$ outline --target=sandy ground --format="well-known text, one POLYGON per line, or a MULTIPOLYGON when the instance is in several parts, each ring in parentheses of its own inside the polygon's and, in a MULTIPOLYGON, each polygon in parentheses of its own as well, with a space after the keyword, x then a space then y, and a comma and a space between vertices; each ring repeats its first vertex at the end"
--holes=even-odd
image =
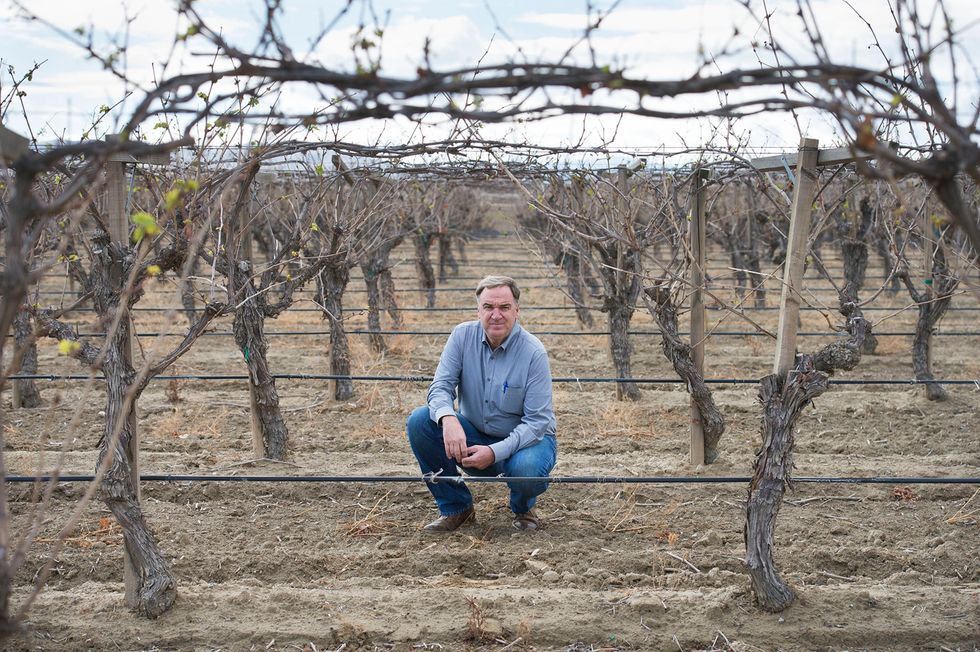
MULTIPOLYGON (((146 515, 180 582, 177 606, 158 620, 136 618, 123 604, 121 535, 100 502, 89 506, 55 564, 51 581, 30 611, 25 634, 2 644, 8 650, 887 650, 976 650, 980 644, 980 501, 978 486, 799 484, 788 495, 777 523, 777 564, 800 598, 781 615, 764 612, 754 604, 743 562, 744 484, 554 484, 538 503, 546 527, 532 534, 512 532, 504 486, 475 486, 478 521, 446 537, 424 536, 419 530, 436 512, 422 484, 147 483, 142 488, 146 515)), ((278 383, 290 431, 290 464, 252 461, 247 389, 240 381, 179 381, 176 403, 166 397, 166 382, 152 383, 138 404, 143 473, 232 474, 416 474, 403 431, 404 417, 425 398, 423 383, 357 383, 355 400, 338 404, 323 381, 285 381, 278 383)), ((805 411, 797 433, 796 476, 980 476, 980 444, 976 386, 951 386, 948 402, 930 403, 919 386, 835 386, 805 411)), ((755 385, 714 386, 728 425, 719 462, 705 469, 688 464, 688 397, 678 385, 645 386, 637 403, 616 402, 611 384, 556 384, 560 452, 556 475, 749 475, 760 430, 755 385)), ((11 475, 52 468, 67 433, 65 472, 92 472, 104 398, 100 388, 60 381, 41 383, 45 407, 9 412, 6 460, 11 475)), ((364 336, 351 337, 356 374, 432 374, 444 336, 392 336, 388 354, 372 353, 364 336)), ((774 343, 763 337, 719 336, 709 341, 707 377, 758 378, 771 368, 774 343)), ((603 336, 543 335, 555 376, 614 376, 603 336)), ((39 568, 50 558, 50 541, 86 487, 62 483, 18 581, 13 606, 21 605, 39 568)), ((493 271, 542 277, 538 261, 501 239, 470 244, 467 278, 493 271)), ((269 337, 275 371, 327 373, 327 337, 269 337)), ((228 336, 208 336, 177 365, 177 373, 245 373, 239 353, 228 336)), ((976 336, 939 335, 933 356, 938 378, 980 378, 976 336)), ((909 336, 886 336, 878 351, 846 378, 911 378, 909 336)), ((522 323, 532 331, 579 330, 569 311, 535 311, 536 306, 568 304, 556 289, 529 287, 523 301, 522 323)), ((634 373, 641 377, 673 376, 655 336, 635 337, 634 373)), ((469 313, 406 313, 407 327, 444 331, 469 313)), ((326 330, 315 314, 294 312, 268 324, 268 331, 326 330)), ((31 508, 29 487, 11 487, 15 536, 21 533, 31 508)), ((41 345, 41 371, 51 373, 80 371, 48 342, 41 345)), ((869 312, 879 331, 910 331, 913 315, 869 312)), ((950 312, 942 332, 976 330, 976 312, 950 312)), ((175 305, 171 287, 162 283, 142 305, 175 305)), ((468 291, 439 293, 440 306, 472 306, 468 291)), ((750 331, 748 325, 715 310, 710 317, 723 330, 750 331)), ((828 331, 827 321, 817 312, 806 312, 803 331, 828 331)), ((401 287, 416 287, 408 261, 397 269, 401 287)), ((360 282, 353 281, 345 305, 363 306, 360 282)), ((907 306, 907 295, 880 297, 876 306, 907 306)), ((157 328, 155 315, 141 312, 138 324, 144 332, 157 328)), ((422 305, 419 293, 401 292, 402 306, 422 305)), ((777 312, 755 313, 758 322, 774 329, 777 312)), ((800 349, 813 350, 829 338, 804 337, 800 349)), ((958 296, 953 307, 977 307, 975 296, 958 296)), ((653 329, 651 317, 640 311, 634 328, 653 329)), ((450 280, 444 287, 471 288, 476 280, 450 280)), ((351 313, 351 328, 364 325, 364 314, 351 313)), ((831 306, 831 293, 814 294, 831 306)))

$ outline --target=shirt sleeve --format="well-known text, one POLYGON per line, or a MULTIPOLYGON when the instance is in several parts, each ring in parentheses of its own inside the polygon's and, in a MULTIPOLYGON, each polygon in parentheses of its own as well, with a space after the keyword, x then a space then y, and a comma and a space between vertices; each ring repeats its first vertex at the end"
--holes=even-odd
POLYGON ((495 455, 495 462, 505 460, 519 450, 540 441, 553 428, 554 420, 552 397, 552 380, 547 353, 543 350, 539 350, 534 355, 530 363, 526 386, 522 420, 505 439, 490 445, 495 455))
POLYGON ((454 400, 456 390, 461 378, 463 354, 463 334, 460 328, 456 327, 451 333, 441 355, 434 377, 427 394, 427 403, 429 410, 430 419, 438 423, 442 417, 455 414, 454 400))

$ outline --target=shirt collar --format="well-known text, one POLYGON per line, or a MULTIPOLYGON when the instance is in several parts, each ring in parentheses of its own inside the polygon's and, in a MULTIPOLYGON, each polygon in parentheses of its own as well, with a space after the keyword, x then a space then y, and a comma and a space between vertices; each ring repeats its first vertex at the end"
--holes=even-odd
MULTIPOLYGON (((502 349, 506 351, 511 341, 515 341, 519 335, 520 331, 522 330, 519 322, 515 322, 515 325, 510 333, 500 345, 498 348, 502 349)), ((486 332, 482 331, 482 341, 493 350, 487 338, 486 332)))

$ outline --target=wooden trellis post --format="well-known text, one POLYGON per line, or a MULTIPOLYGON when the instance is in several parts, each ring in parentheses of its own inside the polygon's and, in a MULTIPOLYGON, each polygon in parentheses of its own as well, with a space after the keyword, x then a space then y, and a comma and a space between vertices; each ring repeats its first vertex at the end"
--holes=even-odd
POLYGON ((818 140, 806 138, 801 143, 796 170, 786 257, 783 277, 774 372, 784 376, 795 363, 796 344, 799 321, 800 297, 813 203, 816 192, 818 148, 818 140))
MULTIPOLYGON (((254 383, 248 382, 250 405, 250 421, 252 437, 252 446, 253 456, 257 459, 266 458, 266 450, 260 415, 260 409, 254 383)), ((251 270, 253 261, 253 241, 251 225, 241 232, 241 258, 249 263, 251 270)), ((258 172, 256 176, 255 182, 265 182, 271 184, 275 182, 276 178, 275 174, 258 172)), ((253 196, 249 204, 249 215, 258 215, 259 207, 253 196)), ((254 185, 248 190, 253 191, 254 185)))
MULTIPOLYGON (((690 274, 691 287, 690 338, 692 350, 692 361, 699 375, 704 376, 704 355, 705 324, 704 293, 706 254, 705 200, 704 185, 710 175, 709 171, 699 167, 695 172, 691 211, 690 244, 692 260, 690 274)), ((700 410, 692 397, 691 402, 690 461, 693 466, 703 465, 705 461, 705 451, 704 432, 700 410)))
POLYGON ((803 269, 807 251, 811 212, 817 186, 816 182, 817 168, 824 166, 845 164, 868 156, 855 156, 852 150, 846 147, 818 150, 818 139, 803 138, 798 154, 770 156, 752 160, 753 167, 760 172, 788 170, 795 165, 794 187, 786 256, 783 278, 774 372, 783 375, 793 366, 795 359, 803 269))

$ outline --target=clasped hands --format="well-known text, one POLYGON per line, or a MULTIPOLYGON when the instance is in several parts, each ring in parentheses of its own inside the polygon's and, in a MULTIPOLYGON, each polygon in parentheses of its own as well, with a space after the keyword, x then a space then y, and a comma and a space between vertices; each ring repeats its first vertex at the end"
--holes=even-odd
POLYGON ((486 468, 495 462, 495 455, 492 449, 488 446, 483 445, 467 446, 465 432, 455 415, 448 415, 442 419, 444 447, 446 455, 466 468, 473 468, 481 470, 486 468))

